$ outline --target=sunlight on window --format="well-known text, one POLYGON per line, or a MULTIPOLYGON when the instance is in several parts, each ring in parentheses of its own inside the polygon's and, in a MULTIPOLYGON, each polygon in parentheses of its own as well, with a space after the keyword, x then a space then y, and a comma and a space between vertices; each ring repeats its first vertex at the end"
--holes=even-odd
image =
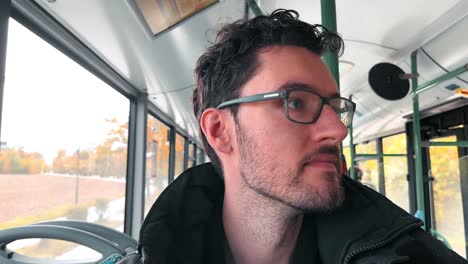
MULTIPOLYGON (((122 231, 124 216, 129 100, 95 76, 15 21, 10 18, 2 117, 0 163, 0 186, 9 186, 0 192, 0 230, 46 220, 80 220, 100 224, 122 231), (107 107, 102 107, 104 101, 107 107)), ((39 242, 34 245, 28 245, 28 250, 48 251, 39 242)), ((58 257, 70 249, 68 245, 56 252, 58 257)))
MULTIPOLYGON (((462 201, 460 180, 461 176, 465 177, 468 175, 460 175, 460 165, 465 166, 466 157, 459 158, 457 147, 430 147, 431 175, 434 179, 432 186, 434 201, 435 221, 433 229, 437 230, 440 233, 446 238, 457 253, 465 257, 465 248, 466 244, 465 237, 463 204, 462 201)), ((430 141, 456 141, 456 136, 435 139, 430 141)))
MULTIPOLYGON (((409 212, 409 186, 407 178, 408 172, 407 158, 404 156, 402 157, 384 157, 383 162, 384 160, 385 189, 385 193, 387 197, 402 208, 409 212)), ((403 133, 392 136, 383 138, 382 140, 383 148, 383 152, 386 154, 406 154, 406 135, 403 133)))

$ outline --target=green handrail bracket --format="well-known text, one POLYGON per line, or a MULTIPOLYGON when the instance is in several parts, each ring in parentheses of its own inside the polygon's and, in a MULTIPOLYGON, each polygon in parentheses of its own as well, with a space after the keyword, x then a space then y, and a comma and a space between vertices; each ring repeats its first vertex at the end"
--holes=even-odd
POLYGON ((434 147, 452 146, 459 147, 468 147, 468 141, 464 141, 448 142, 434 142, 428 141, 430 142, 422 142, 422 146, 427 147, 431 146, 434 147))
POLYGON ((413 89, 412 97, 421 93, 428 90, 434 86, 444 81, 448 80, 468 71, 468 64, 466 64, 462 66, 439 77, 424 84, 417 87, 415 91, 413 89))
POLYGON ((363 161, 373 159, 388 157, 407 157, 407 154, 355 154, 355 161, 363 161))
POLYGON ((374 158, 391 157, 405 157, 408 155, 406 154, 356 154, 356 157, 369 157, 374 158))

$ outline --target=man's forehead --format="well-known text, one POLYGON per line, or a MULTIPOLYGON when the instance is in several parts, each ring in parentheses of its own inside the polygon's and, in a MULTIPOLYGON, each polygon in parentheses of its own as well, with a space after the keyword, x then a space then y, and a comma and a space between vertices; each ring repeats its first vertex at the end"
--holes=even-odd
POLYGON ((285 90, 297 88, 308 89, 326 97, 337 95, 339 92, 336 83, 328 69, 319 56, 302 47, 288 46, 274 46, 258 53, 258 67, 251 79, 247 82, 242 91, 242 96, 279 90, 285 90))

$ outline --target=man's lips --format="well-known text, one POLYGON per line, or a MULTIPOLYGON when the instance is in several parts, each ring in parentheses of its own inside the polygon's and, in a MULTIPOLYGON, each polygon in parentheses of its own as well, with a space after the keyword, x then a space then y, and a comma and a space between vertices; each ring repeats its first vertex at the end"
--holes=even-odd
POLYGON ((324 168, 331 168, 337 171, 338 171, 338 162, 339 160, 337 156, 333 154, 318 154, 311 159, 305 162, 304 166, 308 166, 324 168))

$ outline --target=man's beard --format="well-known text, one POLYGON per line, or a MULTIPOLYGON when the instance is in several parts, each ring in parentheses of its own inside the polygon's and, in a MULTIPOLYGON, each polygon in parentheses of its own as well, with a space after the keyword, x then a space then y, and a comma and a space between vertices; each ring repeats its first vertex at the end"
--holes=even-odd
MULTIPOLYGON (((238 124, 236 124, 237 140, 239 145, 240 157, 240 173, 247 187, 262 196, 281 203, 302 212, 315 212, 320 213, 333 211, 343 203, 344 197, 344 191, 342 185, 341 173, 329 172, 323 172, 327 175, 319 175, 324 179, 319 179, 326 182, 325 188, 304 181, 305 174, 303 165, 296 169, 290 168, 282 168, 281 159, 278 155, 266 155, 269 153, 267 149, 262 149, 254 140, 250 138, 238 124)), ((335 146, 328 146, 318 150, 315 154, 325 153, 338 155, 339 149, 335 146)), ((339 165, 337 169, 341 169, 339 165)))

